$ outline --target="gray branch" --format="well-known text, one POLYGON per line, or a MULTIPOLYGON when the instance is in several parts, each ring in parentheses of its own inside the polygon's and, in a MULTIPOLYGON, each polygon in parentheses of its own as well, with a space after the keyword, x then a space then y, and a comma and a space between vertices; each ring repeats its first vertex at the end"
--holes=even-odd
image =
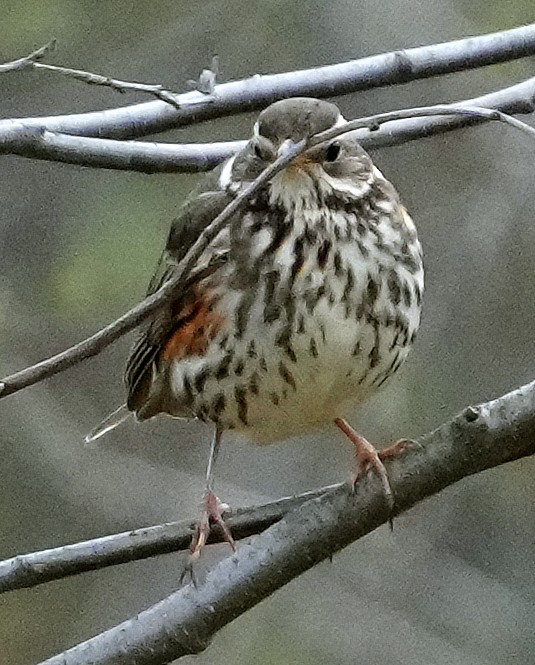
MULTIPOLYGON (((116 140, 68 135, 19 124, 12 126, 11 130, 0 136, 0 154, 13 154, 29 158, 81 165, 88 167, 138 171, 147 173, 168 172, 194 172, 210 170, 244 146, 246 141, 236 141, 202 144, 182 144, 116 140)), ((377 131, 359 130, 359 142, 368 150, 394 146, 414 140, 485 122, 484 118, 473 116, 444 117, 400 119, 381 126, 377 131)), ((535 112, 535 77, 523 82, 485 95, 455 103, 459 105, 466 105, 498 110, 508 114, 529 114, 535 112)))
MULTIPOLYGON (((305 503, 249 542, 239 546, 237 552, 216 564, 201 583, 184 587, 136 616, 42 663, 49 665, 162 665, 182 656, 202 652, 220 629, 304 572, 388 521, 389 513, 380 482, 372 472, 359 481, 354 495, 345 484, 305 503)), ((387 463, 388 472, 396 500, 396 512, 400 513, 465 477, 535 453, 535 381, 500 398, 477 407, 469 407, 456 417, 413 444, 404 455, 387 463)))
MULTIPOLYGON (((173 552, 188 550, 196 527, 196 520, 185 520, 136 529, 73 544, 16 556, 0 562, 0 593, 33 587, 52 581, 94 570, 173 552)), ((240 508, 225 513, 225 521, 231 530, 235 541, 260 533, 273 524, 279 521, 289 512, 312 498, 322 495, 338 486, 330 486, 256 506, 240 508)), ((215 524, 212 528, 208 544, 225 542, 225 536, 215 524)))
POLYGON ((397 51, 363 58, 348 62, 305 70, 271 75, 256 75, 248 79, 215 85, 213 95, 209 96, 196 91, 175 96, 179 109, 159 100, 109 110, 79 114, 0 120, 0 141, 25 127, 60 133, 107 138, 128 139, 159 133, 177 127, 262 108, 273 101, 292 96, 306 95, 320 97, 332 97, 383 86, 397 84, 480 67, 521 58, 535 54, 535 23, 517 28, 439 44, 397 51))
POLYGON ((19 71, 23 69, 34 68, 37 62, 45 57, 46 55, 54 50, 56 46, 56 40, 52 40, 42 47, 23 57, 13 61, 1 64, 0 65, 0 74, 16 71, 19 71))

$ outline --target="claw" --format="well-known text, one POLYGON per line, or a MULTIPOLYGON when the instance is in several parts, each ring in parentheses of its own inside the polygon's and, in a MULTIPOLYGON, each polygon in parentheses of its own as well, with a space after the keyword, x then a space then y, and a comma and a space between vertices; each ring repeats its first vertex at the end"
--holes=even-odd
MULTIPOLYGON (((359 478, 364 475, 371 469, 375 470, 381 482, 383 488, 383 492, 391 515, 393 514, 395 505, 394 497, 386 469, 382 460, 389 459, 396 457, 403 453, 411 442, 405 439, 401 439, 389 447, 381 451, 377 451, 371 443, 361 436, 342 418, 336 418, 335 423, 344 433, 355 446, 356 467, 354 472, 351 477, 353 490, 359 478)), ((392 518, 390 517, 389 521, 392 528, 392 518)))
POLYGON ((203 497, 203 507, 200 518, 196 525, 194 535, 190 547, 190 554, 180 580, 182 584, 189 574, 194 585, 196 585, 196 579, 194 573, 194 568, 196 563, 199 559, 202 551, 208 540, 211 528, 211 523, 216 524, 222 531, 224 540, 229 544, 233 551, 237 548, 229 528, 223 517, 223 513, 228 509, 228 505, 221 502, 214 492, 208 490, 203 497))

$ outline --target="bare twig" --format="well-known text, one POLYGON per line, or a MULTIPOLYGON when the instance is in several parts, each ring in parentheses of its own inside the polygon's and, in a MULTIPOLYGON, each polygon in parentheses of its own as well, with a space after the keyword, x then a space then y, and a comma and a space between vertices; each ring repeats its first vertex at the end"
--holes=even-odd
POLYGON ((25 69, 34 67, 39 59, 40 60, 55 49, 56 45, 56 40, 54 39, 48 43, 26 56, 11 62, 0 64, 0 73, 3 73, 25 69))
MULTIPOLYGON (((17 556, 0 562, 0 593, 23 588, 29 588, 48 582, 89 571, 164 554, 189 549, 196 525, 194 520, 186 520, 137 529, 74 544, 17 556)), ((261 532, 284 517, 289 512, 309 500, 334 489, 337 485, 323 488, 261 505, 233 510, 225 513, 225 521, 231 529, 235 540, 239 540, 261 532)), ((225 537, 217 527, 213 526, 208 543, 225 542, 225 537)))
POLYGON ((130 139, 164 131, 177 127, 262 108, 273 101, 291 96, 306 95, 321 97, 331 97, 387 85, 391 85, 499 63, 535 54, 535 23, 517 28, 449 42, 387 53, 329 66, 272 75, 256 75, 251 78, 214 86, 214 96, 207 96, 199 92, 187 92, 176 97, 180 110, 158 100, 121 108, 82 114, 17 119, 0 121, 0 143, 7 133, 12 136, 13 127, 32 127, 61 133, 100 137, 130 139))
MULTIPOLYGON (((245 141, 234 141, 203 144, 179 144, 101 139, 66 135, 30 127, 13 126, 13 131, 0 140, 0 154, 15 154, 21 156, 99 168, 139 171, 147 173, 168 172, 195 172, 209 170, 245 146, 245 141)), ((395 146, 406 142, 473 125, 485 121, 483 117, 460 115, 398 119, 381 126, 377 131, 359 130, 358 140, 367 150, 395 146)), ((514 85, 473 99, 456 102, 456 106, 471 106, 498 110, 508 114, 527 114, 535 111, 535 77, 514 85)))
POLYGON ((203 69, 200 75, 196 81, 191 79, 187 81, 188 86, 192 89, 202 93, 205 95, 215 96, 215 92, 217 77, 219 73, 219 58, 216 54, 212 59, 210 67, 203 69))
POLYGON ((378 114, 351 121, 343 126, 332 129, 312 137, 308 142, 302 141, 291 151, 264 170, 260 176, 248 186, 208 225, 177 267, 175 276, 168 281, 156 292, 141 302, 115 321, 85 340, 54 356, 5 378, 0 383, 0 399, 56 374, 98 353, 138 325, 171 298, 179 296, 181 286, 184 282, 184 276, 188 275, 207 246, 217 236, 233 215, 280 171, 298 155, 311 146, 356 129, 363 128, 374 131, 384 123, 405 118, 441 115, 457 115, 471 117, 476 117, 508 123, 534 137, 535 130, 522 122, 498 111, 453 105, 440 105, 378 114))
MULTIPOLYGON (((196 587, 189 584, 136 616, 48 660, 40 665, 157 665, 163 665, 182 656, 203 651, 220 629, 299 575, 386 522, 390 515, 379 480, 374 473, 359 480, 355 496, 346 484, 307 502, 246 544, 241 544, 235 554, 219 562, 196 587)), ((496 400, 477 407, 469 407, 456 417, 421 439, 402 456, 388 463, 388 473, 396 499, 397 512, 403 512, 424 499, 467 476, 535 453, 535 382, 496 400)))
POLYGON ((87 71, 40 63, 32 62, 28 64, 37 70, 56 72, 68 77, 73 78, 88 84, 92 85, 108 87, 120 93, 131 92, 139 92, 149 94, 177 109, 181 108, 177 98, 178 95, 166 89, 160 84, 147 84, 134 82, 124 81, 107 76, 93 73, 87 71))

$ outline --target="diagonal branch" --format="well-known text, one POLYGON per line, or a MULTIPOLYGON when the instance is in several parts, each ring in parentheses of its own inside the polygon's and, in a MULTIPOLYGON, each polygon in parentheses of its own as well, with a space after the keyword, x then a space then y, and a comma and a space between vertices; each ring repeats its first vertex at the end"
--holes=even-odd
POLYGON ((276 100, 292 96, 306 95, 320 97, 331 97, 388 85, 397 84, 475 68, 535 55, 535 23, 509 30, 437 44, 391 52, 318 68, 271 75, 260 75, 215 86, 213 96, 207 96, 199 92, 189 92, 175 96, 179 110, 160 100, 103 111, 68 115, 4 120, 0 121, 0 142, 17 127, 45 129, 52 132, 100 137, 130 139, 160 132, 229 115, 257 110, 276 100))
MULTIPOLYGON (((77 543, 13 557, 0 562, 0 593, 37 586, 45 583, 90 571, 172 552, 188 550, 196 527, 195 519, 141 528, 77 543)), ((236 509, 225 513, 225 521, 231 530, 235 540, 240 540, 259 533, 280 520, 288 513, 312 498, 322 495, 338 486, 330 486, 291 497, 284 498, 262 505, 236 509)), ((214 526, 208 540, 209 544, 226 542, 225 537, 218 527, 214 526)))
POLYGON ((62 352, 5 378, 0 383, 0 399, 54 375, 98 353, 138 325, 171 298, 179 297, 181 289, 191 271, 206 248, 217 236, 236 212, 290 162, 309 147, 351 131, 363 128, 373 131, 385 123, 406 118, 432 116, 459 116, 504 122, 528 134, 531 138, 535 138, 535 129, 517 119, 497 111, 459 105, 438 105, 383 113, 353 120, 344 125, 325 131, 297 144, 290 152, 279 158, 268 167, 229 204, 205 229, 176 268, 175 273, 161 288, 116 320, 90 337, 62 352))
MULTIPOLYGON (((136 616, 48 660, 40 665, 156 665, 162 665, 182 656, 202 652, 220 629, 304 572, 389 520, 389 512, 379 480, 373 473, 358 482, 355 496, 346 485, 308 501, 248 543, 240 545, 237 552, 215 565, 200 584, 186 586, 136 616)), ((390 461, 387 466, 399 513, 467 476, 535 453, 535 381, 500 398, 477 407, 469 407, 453 419, 419 440, 402 457, 390 461)))
MULTIPOLYGON (((16 125, 0 139, 0 154, 14 154, 25 157, 80 165, 88 167, 138 171, 147 173, 168 172, 195 172, 209 170, 245 146, 245 141, 234 141, 203 144, 183 144, 129 141, 85 137, 56 133, 41 129, 16 125)), ((358 132, 358 141, 368 150, 391 146, 484 122, 484 118, 476 116, 408 118, 392 121, 373 132, 364 128, 358 132)), ((493 109, 509 114, 527 114, 535 111, 535 77, 522 82, 479 97, 454 103, 459 105, 493 109)))

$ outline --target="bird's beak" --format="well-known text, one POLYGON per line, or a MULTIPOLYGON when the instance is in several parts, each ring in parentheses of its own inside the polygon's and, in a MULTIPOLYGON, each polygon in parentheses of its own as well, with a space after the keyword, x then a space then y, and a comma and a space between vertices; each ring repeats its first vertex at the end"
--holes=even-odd
MULTIPOLYGON (((286 139, 279 147, 277 151, 277 158, 285 156, 294 149, 297 144, 290 139, 286 139)), ((301 168, 307 164, 311 162, 310 156, 305 152, 297 156, 291 163, 288 168, 294 167, 301 168)))
POLYGON ((279 158, 285 156, 294 148, 296 144, 290 139, 286 139, 280 146, 277 152, 277 158, 279 158))

